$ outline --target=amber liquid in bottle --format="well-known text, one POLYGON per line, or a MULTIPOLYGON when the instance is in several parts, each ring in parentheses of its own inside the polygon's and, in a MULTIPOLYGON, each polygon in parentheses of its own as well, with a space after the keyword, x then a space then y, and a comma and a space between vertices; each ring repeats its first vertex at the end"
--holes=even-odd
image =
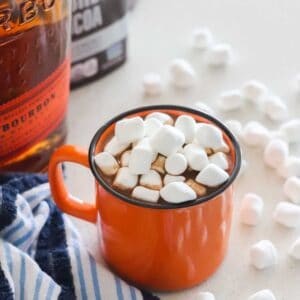
MULTIPOLYGON (((67 61, 69 54, 69 5, 68 0, 45 0, 35 1, 31 0, 19 1, 14 0, 7 3, 3 6, 0 1, 0 172, 7 171, 21 171, 34 172, 46 170, 50 155, 56 147, 62 144, 66 137, 66 124, 64 116, 66 111, 66 103, 63 107, 58 101, 68 101, 60 98, 61 89, 57 91, 52 87, 47 86, 52 84, 50 77, 61 66, 65 64, 64 69, 69 68, 67 61), (13 109, 17 111, 16 117, 7 118, 4 106, 16 101, 15 108, 10 109, 12 114, 13 109), (54 105, 60 108, 56 111, 59 115, 54 117, 47 112, 51 106, 54 111, 54 105), (48 79, 48 83, 37 92, 30 92, 48 79), (30 103, 34 97, 39 98, 34 103, 30 103), (24 142, 20 141, 20 132, 22 139, 24 136, 24 142), (22 98, 21 102, 16 102, 18 98, 22 98), (40 97, 38 93, 44 93, 40 97), (49 133, 49 129, 52 125, 52 129, 49 133), (29 97, 25 96, 29 92, 29 97), (48 88, 49 92, 44 91, 48 88), (12 146, 16 143, 16 147, 12 146)), ((63 80, 68 81, 68 76, 60 77, 52 80, 63 80)), ((63 86, 66 90, 69 85, 67 81, 63 86)), ((63 94, 67 95, 68 91, 63 94)))

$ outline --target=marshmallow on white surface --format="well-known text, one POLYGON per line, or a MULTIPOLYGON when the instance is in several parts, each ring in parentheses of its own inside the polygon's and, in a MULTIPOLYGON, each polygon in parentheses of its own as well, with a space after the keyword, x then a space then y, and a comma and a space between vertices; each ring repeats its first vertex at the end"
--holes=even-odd
POLYGON ((199 184, 200 183, 209 187, 215 187, 220 185, 224 183, 228 180, 229 176, 229 174, 219 167, 213 164, 209 164, 196 176, 196 180, 199 184))
POLYGON ((194 85, 196 81, 196 74, 193 68, 186 60, 182 59, 177 59, 173 60, 170 66, 170 77, 171 83, 175 86, 179 88, 188 88, 194 85))
POLYGON ((300 204, 300 178, 299 178, 295 176, 291 176, 293 177, 289 177, 285 182, 283 187, 284 193, 290 201, 291 201, 296 204, 300 204))
POLYGON ((145 117, 145 121, 152 118, 159 120, 162 124, 167 125, 173 125, 173 120, 171 116, 165 113, 159 112, 154 112, 149 114, 145 117))
POLYGON ((227 158, 227 156, 222 152, 218 152, 214 154, 213 153, 210 157, 209 155, 209 162, 216 165, 221 168, 221 169, 226 170, 228 169, 229 165, 227 158))
POLYGON ((137 199, 146 201, 151 202, 157 202, 159 199, 159 191, 146 188, 142 186, 138 186, 134 188, 132 192, 132 197, 137 199))
POLYGON ((289 153, 289 151, 288 144, 284 141, 280 139, 272 139, 267 145, 264 151, 264 161, 266 165, 273 168, 277 168, 282 165, 287 158, 289 153))
POLYGON ((132 189, 137 185, 138 181, 138 176, 131 173, 128 167, 123 167, 119 169, 113 183, 113 186, 116 187, 121 190, 128 190, 132 189))
POLYGON ((159 96, 162 92, 163 87, 162 82, 161 76, 157 73, 150 72, 150 73, 145 74, 143 78, 143 84, 144 94, 148 96, 159 96))
POLYGON ((272 266, 276 264, 278 260, 278 255, 277 250, 271 241, 267 240, 261 240, 261 241, 253 245, 250 250, 250 263, 258 269, 261 270, 272 266))
POLYGON ((170 203, 175 203, 173 204, 189 201, 195 200, 197 196, 194 190, 188 186, 188 185, 183 182, 172 182, 163 187, 160 191, 160 194, 162 198, 166 201, 170 203))
POLYGON ((163 124, 159 119, 155 118, 149 118, 144 121, 145 129, 145 134, 148 138, 149 137, 156 133, 163 125, 163 124))
POLYGON ((231 132, 236 138, 240 138, 242 134, 242 126, 240 121, 236 120, 225 120, 225 124, 231 132))
POLYGON ((195 108, 201 111, 210 115, 215 115, 215 113, 213 109, 205 103, 200 101, 199 101, 194 104, 195 108))
POLYGON ((94 159, 96 164, 105 175, 111 176, 117 173, 118 169, 119 169, 119 165, 115 158, 108 152, 101 152, 96 155, 94 159))
POLYGON ((192 44, 193 48, 201 50, 205 50, 206 49, 212 44, 213 38, 211 31, 207 28, 203 27, 205 28, 196 28, 192 33, 192 44))
POLYGON ((258 292, 257 292, 249 297, 248 300, 276 300, 276 299, 272 291, 267 289, 263 290, 262 290, 258 292))
POLYGON ((227 44, 216 44, 209 48, 207 53, 206 60, 209 66, 216 67, 224 66, 230 63, 232 59, 233 56, 232 49, 231 45, 227 44))
POLYGON ((175 127, 169 125, 165 125, 159 129, 155 134, 150 137, 150 143, 153 149, 157 152, 165 156, 168 156, 177 152, 181 147, 184 143, 185 138, 182 132, 175 128, 175 127))
POLYGON ((126 150, 128 151, 123 152, 121 156, 120 161, 122 167, 128 167, 131 153, 131 150, 126 150))
POLYGON ((115 136, 119 142, 120 143, 124 144, 125 143, 131 143, 136 141, 144 137, 145 133, 144 122, 142 118, 140 117, 132 117, 134 118, 123 119, 116 122, 115 129, 115 136))
POLYGON ((201 171, 203 168, 209 164, 209 160, 208 159, 207 154, 203 148, 201 146, 193 144, 189 144, 184 147, 184 154, 187 160, 188 164, 190 168, 197 171, 201 171))
POLYGON ((219 99, 218 104, 219 109, 225 112, 227 112, 239 109, 243 106, 244 102, 244 100, 239 90, 232 90, 230 91, 226 91, 221 94, 219 99))
POLYGON ((286 139, 287 141, 291 143, 295 143, 300 141, 300 119, 293 119, 281 125, 279 131, 286 139))
POLYGON ((300 158, 298 157, 291 156, 287 158, 282 165, 278 166, 277 171, 278 175, 279 175, 282 177, 286 178, 294 176, 296 176, 300 177, 300 158))
POLYGON ((298 238, 292 245, 289 251, 289 255, 293 257, 295 259, 300 260, 300 238, 298 238))
POLYGON ((264 203, 261 197, 253 193, 248 193, 243 196, 241 203, 240 211, 239 213, 240 221, 244 224, 252 226, 254 226, 258 224, 262 216, 264 205, 264 203))
POLYGON ((151 170, 146 174, 142 175, 140 178, 140 185, 141 185, 150 189, 155 190, 160 190, 162 186, 162 180, 160 175, 157 171, 153 170, 151 170))
POLYGON ((274 212, 273 217, 276 222, 289 228, 296 228, 300 226, 300 206, 287 202, 280 202, 276 207, 274 212))
POLYGON ((269 141, 271 137, 269 130, 263 126, 263 125, 258 122, 254 121, 249 121, 245 126, 242 134, 244 143, 249 146, 265 146, 269 141))
POLYGON ((166 185, 172 182, 183 182, 187 179, 183 176, 177 176, 166 174, 164 177, 163 181, 164 185, 166 185))
POLYGON ((108 152, 114 156, 116 156, 120 154, 129 147, 130 144, 128 143, 121 143, 117 140, 115 136, 105 145, 104 150, 106 152, 108 152))
POLYGON ((246 82, 245 82, 242 87, 241 90, 242 96, 246 99, 250 101, 254 104, 260 106, 262 105, 263 101, 263 97, 266 93, 267 91, 267 87, 262 83, 256 80, 250 80, 246 82))
POLYGON ((172 175, 179 175, 183 173, 186 170, 187 166, 187 161, 184 155, 180 153, 175 153, 169 156, 168 156, 165 162, 165 168, 168 173, 172 175))
POLYGON ((133 174, 139 175, 142 174, 147 174, 150 170, 153 159, 153 151, 147 147, 139 146, 137 146, 132 149, 131 154, 129 160, 129 164, 128 164, 130 171, 133 174))
POLYGON ((194 140, 196 129, 196 121, 190 116, 186 115, 182 115, 177 118, 175 123, 175 127, 183 133, 185 137, 185 143, 190 143, 194 140))
POLYGON ((273 121, 282 121, 286 119, 288 115, 288 110, 286 104, 278 97, 273 95, 269 95, 265 97, 264 96, 264 100, 263 109, 266 115, 273 121))
POLYGON ((215 300, 215 296, 212 293, 208 292, 201 292, 197 294, 195 300, 215 300))

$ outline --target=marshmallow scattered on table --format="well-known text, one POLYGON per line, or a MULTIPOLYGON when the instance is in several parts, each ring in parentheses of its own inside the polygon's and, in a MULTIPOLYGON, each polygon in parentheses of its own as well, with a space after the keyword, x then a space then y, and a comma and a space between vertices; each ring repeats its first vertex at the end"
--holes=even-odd
POLYGON ((194 140, 196 129, 196 121, 191 116, 185 115, 180 115, 176 120, 175 124, 175 128, 181 131, 183 134, 185 138, 185 143, 190 143, 194 140))
POLYGON ((138 186, 134 188, 132 192, 132 197, 142 200, 150 202, 157 202, 159 199, 159 195, 160 197, 159 191, 150 189, 143 186, 138 186))
POLYGON ((194 190, 185 183, 183 182, 171 182, 165 186, 160 190, 160 194, 162 198, 166 201, 170 203, 175 203, 173 204, 180 203, 194 200, 198 197, 197 196, 194 190))
POLYGON ((287 143, 281 139, 272 139, 267 145, 264 151, 264 161, 266 165, 273 168, 277 168, 281 166, 287 158, 289 154, 289 148, 287 143))
POLYGON ((201 171, 203 168, 209 164, 209 162, 207 154, 203 148, 201 146, 193 144, 189 144, 184 147, 184 154, 187 160, 188 164, 190 168, 197 171, 201 171))
POLYGON ((221 168, 221 169, 226 170, 228 169, 229 165, 227 158, 227 156, 222 152, 218 152, 214 154, 213 153, 210 157, 209 155, 209 162, 216 165, 221 168))
POLYGON ((281 125, 279 131, 286 139, 287 141, 291 143, 295 143, 300 142, 300 119, 293 119, 281 125))
POLYGON ((165 168, 168 173, 172 175, 179 175, 183 173, 186 169, 188 164, 187 165, 187 161, 184 155, 180 153, 175 153, 169 156, 168 156, 165 162, 165 168))
POLYGON ((195 84, 196 82, 196 74, 193 68, 186 60, 182 59, 176 59, 171 62, 169 70, 170 72, 170 77, 171 83, 175 86, 179 88, 189 88, 195 84))
POLYGON ((145 117, 145 121, 152 118, 159 120, 162 124, 167 125, 173 125, 173 120, 171 116, 165 113, 159 112, 152 112, 145 117))
POLYGON ((119 168, 119 165, 116 159, 108 152, 101 152, 96 155, 94 159, 96 164, 105 175, 110 176, 115 175, 117 172, 119 168))
POLYGON ((244 100, 239 90, 229 90, 231 91, 226 91, 221 94, 218 101, 218 108, 223 111, 226 112, 232 111, 240 109, 243 105, 244 104, 244 100))
POLYGON ((262 106, 263 102, 263 97, 266 93, 268 89, 267 88, 264 84, 256 80, 250 80, 246 82, 245 82, 242 87, 241 90, 242 96, 246 99, 250 101, 254 104, 258 106, 262 106))
POLYGON ((145 133, 144 122, 142 118, 140 117, 132 117, 134 118, 123 119, 116 122, 115 129, 115 136, 119 142, 120 143, 124 144, 125 143, 131 143, 136 141, 144 137, 145 133))
POLYGON ((212 293, 208 292, 201 292, 197 294, 195 300, 215 300, 215 296, 212 293))
POLYGON ((164 177, 163 181, 164 185, 166 185, 172 182, 183 182, 187 179, 183 176, 177 176, 166 174, 164 177))
POLYGON ((156 171, 155 170, 151 170, 146 174, 142 175, 140 178, 140 185, 153 190, 160 190, 162 187, 162 182, 160 174, 156 171))
POLYGON ((165 174, 165 162, 166 158, 164 156, 158 155, 157 159, 152 163, 151 168, 156 171, 160 173, 161 174, 165 174))
POLYGON ((236 120, 225 120, 225 124, 232 133, 236 138, 240 138, 242 134, 242 125, 240 121, 236 120))
POLYGON ((129 143, 125 143, 123 144, 118 141, 115 136, 105 145, 104 150, 106 152, 108 152, 114 156, 116 156, 120 154, 129 147, 130 144, 129 143))
POLYGON ((128 190, 132 189, 137 185, 138 181, 138 176, 131 173, 128 167, 121 167, 118 171, 113 183, 113 186, 121 190, 128 190))
POLYGON ((242 134, 243 140, 246 145, 255 147, 256 146, 265 146, 269 141, 271 137, 269 130, 262 125, 261 123, 254 121, 249 121, 245 126, 242 134))
POLYGON ((197 28, 193 30, 192 35, 192 47, 196 49, 203 50, 207 49, 212 43, 213 39, 213 37, 211 31, 207 28, 203 27, 205 28, 197 28))
POLYGON ((300 238, 298 238, 292 245, 289 251, 289 255, 295 259, 300 260, 300 238))
POLYGON ((131 153, 131 150, 126 150, 128 151, 123 152, 121 156, 120 161, 122 167, 128 167, 131 153))
POLYGON ((156 133, 163 125, 163 124, 159 119, 155 118, 149 118, 144 121, 145 131, 145 136, 149 137, 156 133))
POLYGON ((278 203, 275 209, 273 216, 274 220, 278 223, 289 228, 296 228, 300 226, 300 206, 287 202, 281 202, 279 203, 278 203))
POLYGON ((264 97, 263 109, 266 115, 273 121, 282 121, 286 119, 288 115, 288 110, 286 105, 279 97, 272 95, 268 95, 264 97))
POLYGON ((137 146, 132 149, 130 157, 128 166, 132 174, 140 175, 141 174, 145 174, 149 172, 153 159, 153 151, 147 147, 141 146, 137 146))
POLYGON ((231 45, 227 44, 216 44, 209 48, 207 52, 206 60, 207 64, 213 67, 219 67, 224 66, 230 63, 232 59, 233 55, 233 53, 231 45))
POLYGON ((149 72, 151 73, 146 73, 143 78, 143 86, 144 94, 148 96, 159 96, 162 92, 163 86, 161 76, 157 73, 149 72))
POLYGON ((194 105, 197 110, 198 108, 198 110, 213 116, 213 115, 217 114, 215 112, 210 106, 203 102, 199 101, 194 104, 194 105))
POLYGON ((257 225, 261 219, 263 211, 264 205, 264 203, 261 197, 256 194, 252 193, 248 193, 243 196, 240 209, 239 216, 241 223, 248 225, 253 226, 257 225))
POLYGON ((277 171, 278 175, 279 175, 282 177, 286 178, 294 176, 296 176, 300 177, 300 158, 298 157, 291 156, 287 158, 282 165, 278 166, 277 171))
POLYGON ((228 173, 219 167, 215 165, 210 163, 201 171, 199 173, 196 177, 196 181, 201 184, 205 185, 209 187, 215 187, 220 185, 224 183, 228 180, 229 176, 228 173))
POLYGON ((197 196, 199 196, 200 197, 205 195, 207 191, 206 187, 205 187, 202 185, 198 183, 192 179, 191 178, 187 180, 186 183, 189 186, 196 192, 197 196))
POLYGON ((256 268, 260 270, 271 267, 272 266, 276 264, 278 260, 278 255, 277 250, 271 241, 267 240, 261 240, 261 241, 253 245, 250 250, 250 263, 256 268))
POLYGON ((266 290, 262 290, 258 292, 257 292, 249 297, 248 300, 276 300, 276 299, 272 291, 268 289, 264 289, 266 290))
POLYGON ((291 201, 296 204, 300 204, 300 178, 299 178, 295 176, 291 176, 293 177, 289 177, 285 182, 283 187, 284 193, 290 201, 291 201))

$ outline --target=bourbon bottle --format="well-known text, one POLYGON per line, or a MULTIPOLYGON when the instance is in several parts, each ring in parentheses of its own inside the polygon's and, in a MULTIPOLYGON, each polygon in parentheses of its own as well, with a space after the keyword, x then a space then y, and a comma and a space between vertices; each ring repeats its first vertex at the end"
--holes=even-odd
POLYGON ((34 172, 46 170, 49 157, 56 147, 63 143, 66 137, 66 128, 65 117, 69 94, 70 58, 70 0, 0 0, 0 173, 6 171, 23 171, 34 172))

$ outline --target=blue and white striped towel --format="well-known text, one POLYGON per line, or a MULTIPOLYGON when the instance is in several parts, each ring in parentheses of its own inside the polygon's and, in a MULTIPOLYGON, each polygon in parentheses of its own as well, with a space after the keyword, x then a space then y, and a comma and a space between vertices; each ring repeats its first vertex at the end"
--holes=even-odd
POLYGON ((58 208, 53 204, 50 193, 48 181, 46 175, 2 174, 0 178, 0 300, 18 299, 23 300, 31 299, 36 300, 69 299, 98 300, 123 300, 160 299, 148 293, 141 291, 129 285, 110 272, 104 265, 97 264, 84 246, 78 233, 67 216, 60 212, 58 208))

